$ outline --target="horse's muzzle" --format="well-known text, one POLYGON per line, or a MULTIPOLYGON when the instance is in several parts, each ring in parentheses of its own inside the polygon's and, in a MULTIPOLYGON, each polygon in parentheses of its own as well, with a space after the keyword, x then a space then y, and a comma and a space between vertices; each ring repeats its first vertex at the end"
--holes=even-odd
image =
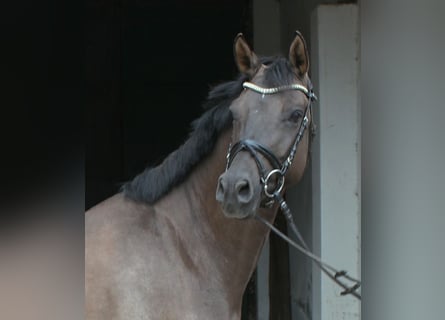
POLYGON ((231 171, 227 171, 219 177, 216 193, 216 200, 221 203, 224 214, 228 217, 242 219, 254 215, 259 205, 259 184, 254 185, 250 177, 246 175, 234 175, 231 171))

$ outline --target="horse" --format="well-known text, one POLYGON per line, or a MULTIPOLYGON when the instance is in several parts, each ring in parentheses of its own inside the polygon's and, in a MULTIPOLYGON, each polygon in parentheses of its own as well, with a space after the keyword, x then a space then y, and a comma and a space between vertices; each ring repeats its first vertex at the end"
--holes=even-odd
POLYGON ((308 73, 309 57, 307 45, 301 33, 297 31, 290 45, 288 55, 260 56, 253 51, 241 33, 236 36, 233 45, 234 59, 239 73, 234 79, 214 86, 203 103, 204 113, 192 122, 190 135, 181 146, 166 157, 158 166, 147 168, 122 186, 118 192, 85 212, 85 282, 86 320, 104 319, 240 319, 243 294, 255 268, 263 245, 270 232, 270 228, 253 217, 258 216, 272 224, 280 207, 275 197, 284 194, 289 187, 298 183, 307 167, 310 145, 312 86, 308 73))

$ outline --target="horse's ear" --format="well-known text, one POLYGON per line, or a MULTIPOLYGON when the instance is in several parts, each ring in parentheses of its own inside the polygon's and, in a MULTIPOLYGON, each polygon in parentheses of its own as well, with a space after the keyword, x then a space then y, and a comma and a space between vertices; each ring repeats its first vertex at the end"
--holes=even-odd
POLYGON ((250 75, 253 75, 258 65, 258 59, 255 53, 251 50, 244 37, 242 33, 239 33, 236 37, 234 41, 234 54, 236 63, 239 70, 242 73, 250 75))
POLYGON ((302 77, 308 72, 309 68, 309 56, 306 43, 302 35, 299 31, 296 31, 294 39, 290 46, 289 55, 289 59, 290 61, 297 71, 299 76, 302 77))

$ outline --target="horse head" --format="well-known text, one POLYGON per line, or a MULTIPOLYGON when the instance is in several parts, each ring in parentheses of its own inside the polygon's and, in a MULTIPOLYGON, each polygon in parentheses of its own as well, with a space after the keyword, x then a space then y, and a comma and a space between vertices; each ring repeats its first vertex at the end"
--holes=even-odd
POLYGON ((316 97, 312 92, 311 82, 308 75, 309 61, 307 46, 301 34, 297 32, 290 46, 288 58, 280 57, 259 58, 251 49, 241 33, 236 37, 234 43, 234 52, 236 64, 240 72, 249 78, 243 85, 244 89, 237 99, 230 105, 233 121, 231 142, 227 156, 227 164, 225 172, 219 177, 215 199, 221 203, 225 216, 242 219, 255 215, 259 207, 269 207, 274 201, 275 195, 283 192, 288 187, 297 183, 301 178, 306 166, 309 148, 310 133, 308 129, 311 122, 311 101, 316 97))

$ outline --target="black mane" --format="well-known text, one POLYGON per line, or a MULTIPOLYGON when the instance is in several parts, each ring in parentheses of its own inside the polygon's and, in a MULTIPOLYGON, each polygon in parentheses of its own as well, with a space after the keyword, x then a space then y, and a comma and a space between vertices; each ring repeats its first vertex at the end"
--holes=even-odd
MULTIPOLYGON (((139 202, 153 203, 165 195, 175 186, 183 182, 194 167, 213 150, 220 133, 231 125, 232 118, 229 107, 233 100, 243 91, 242 83, 249 80, 248 76, 242 74, 236 80, 223 83, 214 87, 209 93, 208 97, 203 106, 206 111, 201 117, 192 122, 192 130, 188 140, 175 151, 170 154, 159 166, 147 168, 133 179, 122 186, 121 190, 125 196, 139 202)), ((289 62, 284 57, 263 57, 260 62, 269 66, 265 75, 265 80, 268 86, 276 86, 290 84, 293 80, 295 75, 289 62)))

